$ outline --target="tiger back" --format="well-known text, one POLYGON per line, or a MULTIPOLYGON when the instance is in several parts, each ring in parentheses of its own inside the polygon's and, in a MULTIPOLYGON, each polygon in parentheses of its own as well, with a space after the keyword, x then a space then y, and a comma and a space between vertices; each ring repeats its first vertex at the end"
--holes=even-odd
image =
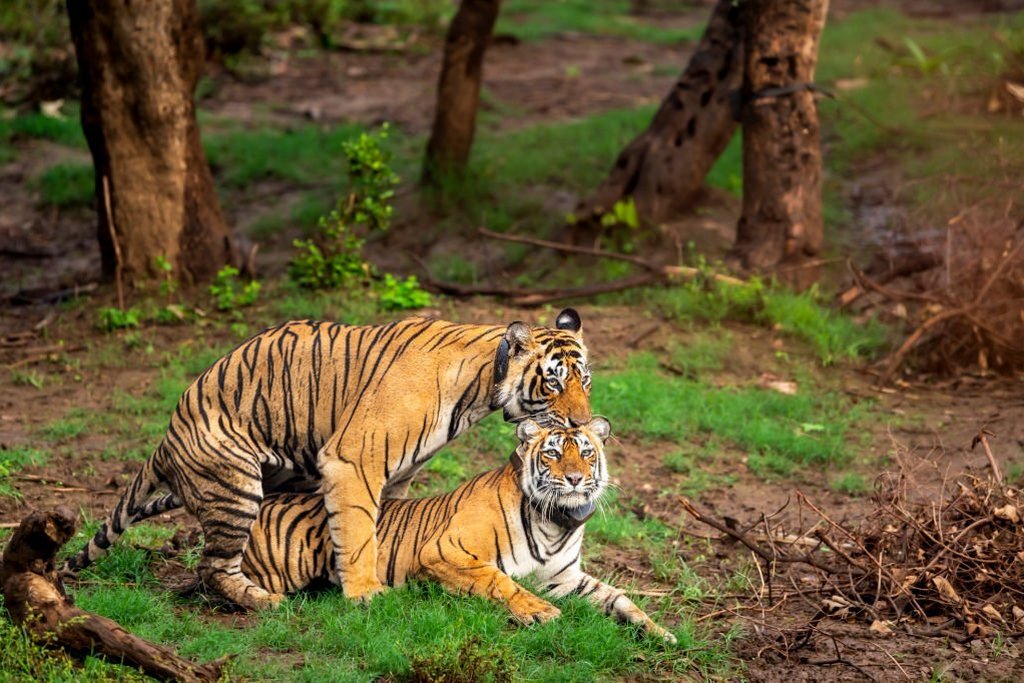
MULTIPOLYGON (((450 492, 433 497, 384 501, 377 527, 379 543, 378 580, 394 587, 414 578, 436 579, 450 591, 482 595, 506 606, 519 622, 532 623, 558 617, 559 609, 514 581, 533 573, 548 595, 558 597, 573 593, 585 596, 606 612, 674 643, 673 635, 656 624, 621 591, 582 572, 580 559, 585 520, 593 513, 608 480, 603 445, 611 430, 607 420, 597 417, 580 427, 567 427, 554 422, 521 421, 516 432, 521 442, 507 465, 474 477, 450 492)), ((332 576, 331 546, 325 505, 318 494, 277 494, 264 499, 243 562, 243 572, 257 584, 274 593, 290 593, 332 576)))

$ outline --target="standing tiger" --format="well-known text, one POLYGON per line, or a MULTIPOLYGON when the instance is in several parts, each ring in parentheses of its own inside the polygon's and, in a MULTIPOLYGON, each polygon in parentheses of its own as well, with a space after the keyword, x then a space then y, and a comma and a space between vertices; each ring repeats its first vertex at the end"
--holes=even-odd
MULTIPOLYGON (((517 584, 513 579, 533 573, 549 596, 582 595, 606 612, 674 643, 676 637, 654 622, 621 591, 590 576, 579 567, 584 525, 607 483, 603 443, 611 432, 607 420, 596 416, 583 427, 568 428, 553 422, 521 421, 516 431, 520 441, 509 464, 474 478, 447 494, 423 499, 384 500, 377 523, 380 552, 377 563, 378 579, 395 587, 414 577, 433 578, 452 591, 481 595, 506 606, 518 621, 529 624, 557 618, 560 609, 517 584)), ((242 565, 243 573, 275 596, 299 590, 317 580, 332 578, 332 550, 327 507, 319 494, 284 493, 269 495, 262 504, 242 565)))
POLYGON ((494 410, 502 409, 507 420, 550 414, 575 425, 588 421, 590 377, 579 315, 571 308, 557 315, 555 328, 532 328, 519 321, 508 326, 476 325, 417 318, 371 327, 312 321, 289 322, 259 334, 215 362, 182 395, 162 442, 143 466, 87 547, 68 562, 67 570, 76 571, 103 554, 127 526, 153 514, 183 505, 198 518, 206 539, 198 570, 204 583, 239 605, 256 609, 275 605, 280 600, 242 575, 241 560, 264 495, 296 481, 320 482, 336 559, 334 568, 349 598, 367 599, 384 588, 376 574, 378 555, 375 527, 382 499, 403 496, 416 473, 437 450, 494 410), (146 502, 160 484, 166 484, 172 493, 146 502))

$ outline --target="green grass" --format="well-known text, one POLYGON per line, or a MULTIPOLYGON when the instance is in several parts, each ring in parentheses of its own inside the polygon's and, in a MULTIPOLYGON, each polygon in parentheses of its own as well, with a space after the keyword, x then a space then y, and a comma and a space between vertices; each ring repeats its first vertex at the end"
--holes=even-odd
POLYGON ((42 437, 54 441, 66 441, 81 435, 89 429, 89 422, 84 411, 80 410, 73 410, 65 417, 50 421, 39 430, 42 437))
POLYGON ((841 464, 849 460, 850 453, 846 443, 846 433, 859 415, 859 410, 837 395, 806 392, 790 395, 752 387, 714 387, 695 380, 667 376, 661 370, 655 356, 638 354, 629 358, 624 369, 595 374, 592 400, 596 413, 613 416, 616 432, 652 440, 667 440, 679 443, 709 435, 732 443, 748 453, 748 466, 757 474, 791 474, 799 467, 841 464))
MULTIPOLYGON (((234 654, 232 675, 250 679, 314 681, 406 679, 413 670, 458 670, 473 656, 494 663, 489 673, 526 681, 589 681, 597 678, 641 676, 673 677, 687 672, 724 673, 729 665, 725 642, 712 638, 684 614, 674 630, 681 643, 670 648, 628 626, 617 624, 580 598, 559 600, 563 617, 540 627, 522 628, 511 624, 505 610, 480 598, 452 595, 434 583, 416 583, 386 592, 367 606, 353 604, 336 590, 292 596, 280 610, 249 617, 243 626, 212 620, 200 603, 172 596, 156 582, 151 569, 158 560, 152 551, 165 541, 171 530, 141 525, 113 547, 109 555, 90 569, 87 585, 74 591, 78 605, 116 620, 140 636, 175 647, 181 654, 203 661, 234 654)), ((14 658, 27 658, 21 649, 0 650, 0 671, 16 670, 14 658)), ((117 668, 99 664, 95 672, 83 673, 81 680, 100 680, 103 675, 113 676, 117 668)), ((69 545, 67 553, 86 541, 92 528, 86 528, 69 545)), ((668 617, 649 604, 644 606, 663 621, 668 617)), ((0 629, 9 628, 0 617, 0 629)))
POLYGON ((691 498, 708 489, 718 486, 729 486, 737 480, 734 474, 715 474, 708 470, 710 464, 718 458, 718 445, 716 440, 711 439, 708 444, 695 448, 678 448, 665 454, 662 461, 666 468, 675 473, 684 475, 684 480, 673 490, 691 498))
POLYGON ((218 184, 223 188, 243 188, 259 181, 274 180, 303 184, 325 184, 342 187, 345 176, 345 164, 341 149, 341 143, 366 129, 357 123, 323 129, 313 124, 286 130, 274 128, 238 129, 210 132, 204 136, 204 145, 209 162, 216 175, 218 184))
POLYGON ((835 478, 830 482, 830 486, 833 490, 847 495, 856 496, 860 496, 865 494, 870 490, 871 486, 869 480, 863 475, 859 473, 850 471, 852 472, 846 472, 835 478))
POLYGON ((25 447, 5 448, 0 448, 0 498, 7 497, 21 499, 21 494, 17 486, 12 480, 12 476, 28 466, 43 466, 49 459, 48 455, 42 451, 25 447))
POLYGON ((68 103, 63 109, 63 118, 50 117, 36 112, 19 114, 7 119, 0 108, 0 141, 13 139, 18 137, 49 140, 66 146, 85 149, 86 142, 80 123, 77 103, 68 103))
POLYGON ((669 358, 672 367, 688 377, 694 378, 707 373, 711 373, 721 370, 725 364, 725 357, 733 351, 733 334, 720 328, 712 328, 696 332, 676 344, 670 351, 669 358))
POLYGON ((864 324, 858 324, 850 318, 825 306, 815 287, 800 294, 775 285, 766 285, 756 279, 741 285, 735 285, 697 280, 666 289, 651 290, 647 301, 665 317, 676 320, 718 322, 725 320, 765 324, 807 342, 814 350, 822 364, 827 366, 839 361, 869 357, 885 346, 887 329, 873 319, 864 324))
POLYGON ((95 198, 94 170, 91 164, 75 163, 62 163, 53 166, 42 172, 33 182, 40 193, 40 197, 43 204, 66 208, 90 206, 95 198))
POLYGON ((630 3, 626 0, 509 0, 502 5, 495 32, 513 34, 522 40, 536 41, 566 33, 577 33, 609 37, 616 37, 655 43, 673 43, 697 40, 704 30, 703 23, 683 28, 661 27, 657 19, 629 16, 630 3))

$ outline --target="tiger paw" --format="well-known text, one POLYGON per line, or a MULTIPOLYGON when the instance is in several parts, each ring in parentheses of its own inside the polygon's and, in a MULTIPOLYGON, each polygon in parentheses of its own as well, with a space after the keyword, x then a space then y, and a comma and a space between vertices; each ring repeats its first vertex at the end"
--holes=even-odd
POLYGON ((364 603, 368 603, 378 594, 386 590, 386 587, 376 579, 359 581, 342 578, 343 592, 346 598, 364 603))
POLYGON ((677 639, 673 633, 651 621, 645 628, 648 634, 661 638, 666 644, 673 645, 677 644, 677 639))
POLYGON ((559 617, 561 613, 560 609, 548 602, 534 595, 526 593, 520 593, 511 599, 508 604, 509 609, 516 620, 522 624, 529 625, 536 623, 544 623, 559 617))
POLYGON ((258 611, 273 609, 278 608, 285 598, 283 594, 269 592, 255 586, 245 591, 243 597, 237 601, 241 606, 251 610, 258 611))

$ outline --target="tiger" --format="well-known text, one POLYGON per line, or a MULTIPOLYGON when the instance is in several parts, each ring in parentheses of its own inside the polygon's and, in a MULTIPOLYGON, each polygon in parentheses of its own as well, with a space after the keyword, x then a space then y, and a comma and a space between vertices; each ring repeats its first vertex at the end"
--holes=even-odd
MULTIPOLYGON (((604 445, 612 430, 607 419, 595 416, 581 428, 525 419, 516 426, 519 443, 506 465, 474 477, 447 494, 417 499, 384 500, 377 522, 380 550, 376 564, 379 581, 396 587, 412 579, 434 579, 451 591, 484 596, 508 608, 513 618, 524 625, 558 618, 559 608, 513 581, 532 572, 548 596, 580 595, 620 620, 638 625, 648 632, 674 644, 676 636, 653 621, 620 590, 585 573, 580 566, 585 523, 608 484, 604 445)), ((241 564, 244 574, 274 595, 288 594, 332 579, 333 547, 331 541, 327 505, 317 493, 277 493, 264 498, 241 564)))
POLYGON ((591 417, 589 401, 591 379, 579 313, 569 307, 557 315, 554 328, 530 326, 519 320, 506 326, 465 324, 420 317, 378 325, 357 326, 308 320, 288 322, 255 335, 214 363, 185 390, 155 451, 142 466, 89 543, 66 563, 63 571, 70 576, 103 555, 128 526, 150 515, 183 506, 197 518, 206 540, 197 569, 201 582, 233 603, 252 610, 274 607, 280 598, 251 582, 241 571, 242 557, 265 494, 283 490, 322 491, 335 559, 334 569, 348 598, 366 601, 385 588, 377 578, 378 544, 375 531, 382 500, 404 496, 413 477, 437 450, 493 411, 502 410, 506 421, 543 415, 572 424, 585 424, 591 417), (164 497, 150 498, 161 484, 171 489, 164 497))

